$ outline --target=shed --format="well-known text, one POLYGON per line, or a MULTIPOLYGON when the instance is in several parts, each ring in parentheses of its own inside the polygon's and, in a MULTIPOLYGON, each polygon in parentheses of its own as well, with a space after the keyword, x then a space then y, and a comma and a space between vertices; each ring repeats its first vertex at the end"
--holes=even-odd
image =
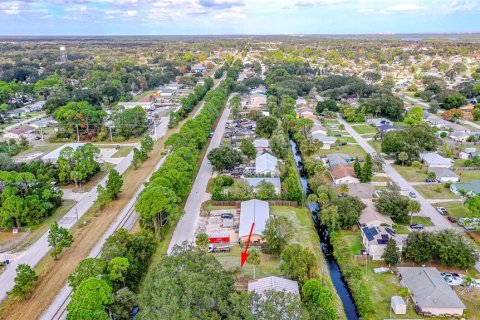
POLYGON ((397 314, 406 314, 407 310, 407 306, 405 302, 402 297, 398 296, 392 296, 391 299, 391 307, 394 313, 397 314))

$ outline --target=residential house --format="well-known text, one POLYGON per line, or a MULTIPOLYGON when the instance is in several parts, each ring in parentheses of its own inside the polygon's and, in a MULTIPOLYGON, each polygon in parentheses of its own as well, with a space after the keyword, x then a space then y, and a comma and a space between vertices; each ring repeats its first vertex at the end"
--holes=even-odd
POLYGON ((453 160, 442 156, 435 152, 427 152, 425 153, 421 153, 420 156, 421 161, 428 167, 438 167, 449 168, 453 166, 453 160))
POLYGON ((464 160, 468 159, 470 158, 470 154, 466 152, 462 151, 458 153, 458 158, 464 160))
POLYGON ((405 127, 391 125, 389 124, 382 124, 384 125, 377 126, 377 130, 378 128, 379 132, 384 133, 391 131, 400 131, 405 129, 405 127))
POLYGON ((370 200, 362 199, 362 201, 366 206, 362 211, 359 220, 359 224, 363 227, 379 227, 383 225, 393 226, 394 222, 391 218, 378 212, 376 208, 374 203, 370 200))
POLYGON ((311 134, 317 133, 321 133, 325 135, 327 135, 327 130, 320 122, 316 121, 314 121, 314 123, 310 131, 311 134))
POLYGON ((266 106, 267 102, 267 96, 264 94, 260 93, 250 94, 250 106, 253 107, 261 107, 266 106))
POLYGON ((317 119, 317 117, 311 109, 305 106, 306 107, 301 107, 296 109, 296 113, 302 118, 311 119, 317 119))
POLYGON ((402 286, 407 287, 413 301, 417 313, 427 316, 461 316, 466 308, 453 289, 449 286, 436 268, 432 267, 398 267, 398 272, 401 278, 400 282, 402 286))
POLYGON ((457 142, 466 142, 467 140, 472 134, 471 132, 459 131, 454 131, 454 132, 449 134, 449 138, 457 142))
POLYGON ((354 161, 351 156, 341 153, 332 153, 334 154, 329 154, 325 157, 327 157, 327 161, 330 168, 334 167, 338 165, 345 165, 345 166, 354 161))
POLYGON ((255 164, 255 174, 276 176, 278 173, 278 169, 277 165, 278 163, 278 159, 274 156, 268 153, 265 153, 261 155, 256 157, 255 164))
POLYGON ((435 173, 435 178, 441 182, 458 182, 459 180, 459 176, 453 171, 447 168, 441 167, 429 167, 427 171, 435 173))
POLYGON ((377 226, 366 226, 361 228, 361 232, 362 236, 363 244, 367 254, 371 256, 373 260, 383 260, 382 256, 386 247, 388 239, 394 239, 400 251, 402 251, 403 245, 407 235, 396 235, 395 231, 391 227, 377 226))
POLYGON ((253 243, 259 243, 263 241, 263 233, 265 229, 267 222, 269 218, 269 202, 260 200, 254 199, 253 200, 245 201, 241 202, 240 212, 239 233, 239 241, 243 242, 247 241, 251 231, 252 224, 255 224, 252 232, 250 241, 253 243))
POLYGON ((257 155, 261 155, 262 154, 270 149, 270 144, 268 139, 255 139, 253 142, 255 148, 257 152, 257 155))
POLYGON ((248 292, 255 292, 261 296, 263 296, 266 290, 283 291, 292 294, 298 297, 300 296, 298 283, 295 281, 279 277, 273 276, 268 277, 255 280, 248 281, 248 292))
POLYGON ((258 185, 263 181, 264 181, 273 185, 274 187, 275 192, 278 196, 281 192, 281 183, 280 178, 276 177, 253 177, 249 178, 244 179, 247 184, 253 188, 254 192, 258 192, 258 185))
POLYGON ((473 181, 462 183, 455 183, 450 185, 450 189, 453 193, 457 195, 461 195, 463 190, 466 194, 470 196, 474 196, 478 194, 480 194, 480 180, 473 180, 473 181))
POLYGON ((315 140, 321 141, 323 144, 323 145, 322 149, 330 149, 333 144, 335 144, 335 143, 337 139, 334 137, 328 136, 322 133, 319 132, 311 134, 312 139, 315 140))
POLYGON ((328 170, 331 176, 334 183, 335 184, 346 184, 359 183, 359 179, 355 176, 353 168, 341 164, 334 167, 329 168, 328 170))
POLYGON ((265 87, 266 86, 261 85, 260 86, 254 89, 250 90, 249 94, 252 95, 257 94, 261 94, 266 95, 266 91, 267 91, 265 87))
POLYGON ((202 73, 202 74, 206 71, 206 67, 205 67, 201 64, 197 64, 191 67, 192 72, 197 73, 202 73))
POLYGON ((33 140, 35 137, 35 128, 29 125, 21 125, 14 128, 8 130, 4 132, 3 137, 6 139, 13 139, 18 140, 22 138, 22 137, 28 140, 33 140))

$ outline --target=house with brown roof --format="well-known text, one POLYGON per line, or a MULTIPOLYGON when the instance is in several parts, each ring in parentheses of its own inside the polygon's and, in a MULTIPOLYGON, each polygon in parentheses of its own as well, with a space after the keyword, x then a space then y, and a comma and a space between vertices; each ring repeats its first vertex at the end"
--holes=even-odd
POLYGON ((341 164, 330 168, 328 170, 331 176, 334 183, 335 184, 346 184, 359 183, 359 181, 356 177, 353 168, 341 164))
POLYGON ((29 125, 23 125, 10 129, 4 133, 3 137, 6 139, 13 139, 18 140, 22 137, 26 138, 27 140, 31 140, 35 138, 35 128, 29 125))

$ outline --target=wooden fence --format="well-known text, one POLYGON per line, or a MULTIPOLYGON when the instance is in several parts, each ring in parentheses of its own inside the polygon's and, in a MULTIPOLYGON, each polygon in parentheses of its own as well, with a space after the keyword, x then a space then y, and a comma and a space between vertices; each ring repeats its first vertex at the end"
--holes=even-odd
MULTIPOLYGON (((298 203, 296 201, 276 200, 272 200, 268 201, 270 206, 285 206, 298 207, 298 203)), ((216 206, 231 206, 239 208, 241 204, 241 201, 213 201, 212 200, 211 205, 216 206)))
POLYGON ((480 171, 480 167, 453 167, 455 168, 451 168, 455 171, 480 171))

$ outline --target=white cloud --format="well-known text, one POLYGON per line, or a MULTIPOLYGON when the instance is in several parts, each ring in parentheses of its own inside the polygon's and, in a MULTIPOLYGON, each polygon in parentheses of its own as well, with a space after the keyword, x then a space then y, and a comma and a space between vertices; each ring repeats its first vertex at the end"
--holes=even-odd
POLYGON ((380 9, 380 13, 384 14, 395 13, 411 13, 421 11, 427 9, 427 7, 422 5, 420 5, 413 3, 403 3, 395 5, 394 5, 381 10, 380 9))
POLYGON ((347 2, 349 1, 343 0, 299 0, 295 1, 295 3, 297 6, 321 6, 338 4, 342 4, 347 2))
POLYGON ((20 7, 20 2, 16 1, 10 1, 4 2, 0 1, 0 13, 2 12, 7 15, 16 15, 20 13, 21 12, 20 7))
POLYGON ((479 7, 479 2, 475 0, 454 0, 448 5, 443 7, 445 7, 453 11, 469 11, 474 10, 479 7))
POLYGON ((232 8, 232 9, 220 12, 215 15, 214 18, 220 20, 230 20, 234 22, 241 19, 244 19, 248 16, 239 8, 232 8))

